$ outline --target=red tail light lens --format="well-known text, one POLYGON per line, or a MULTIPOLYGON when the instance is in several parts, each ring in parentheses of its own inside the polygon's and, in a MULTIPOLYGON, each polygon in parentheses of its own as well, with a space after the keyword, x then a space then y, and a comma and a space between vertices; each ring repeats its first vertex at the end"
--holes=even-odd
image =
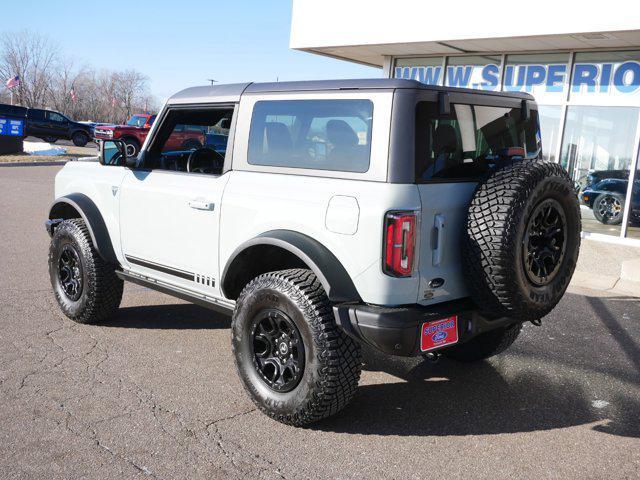
POLYGON ((407 277, 412 274, 414 263, 414 253, 416 237, 416 212, 390 212, 386 214, 384 225, 385 229, 383 250, 384 254, 383 270, 386 274, 397 277, 407 277))

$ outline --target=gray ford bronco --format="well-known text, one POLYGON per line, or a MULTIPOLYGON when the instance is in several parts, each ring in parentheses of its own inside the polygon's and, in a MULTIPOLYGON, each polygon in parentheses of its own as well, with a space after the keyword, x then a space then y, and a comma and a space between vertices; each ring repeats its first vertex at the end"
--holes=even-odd
POLYGON ((126 280, 232 315, 231 342, 238 372, 249 396, 265 414, 284 423, 302 426, 337 413, 354 397, 360 377, 362 343, 391 355, 445 356, 463 362, 480 361, 504 351, 515 341, 524 322, 538 324, 558 303, 569 284, 578 256, 581 226, 578 202, 571 180, 559 164, 542 161, 538 108, 530 95, 427 86, 410 80, 366 80, 220 85, 185 89, 168 100, 136 157, 128 157, 122 140, 103 140, 98 162, 68 162, 55 179, 55 197, 45 225, 51 237, 49 269, 54 294, 64 314, 78 323, 102 323, 117 313, 126 280))

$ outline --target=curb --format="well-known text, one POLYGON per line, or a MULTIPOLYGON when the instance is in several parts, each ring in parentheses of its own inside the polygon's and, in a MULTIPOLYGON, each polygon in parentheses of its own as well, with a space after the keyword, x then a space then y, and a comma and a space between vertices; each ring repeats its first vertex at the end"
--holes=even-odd
POLYGON ((47 161, 25 162, 14 162, 0 163, 0 167, 13 167, 36 166, 50 166, 63 165, 70 160, 60 160, 58 161, 47 161))

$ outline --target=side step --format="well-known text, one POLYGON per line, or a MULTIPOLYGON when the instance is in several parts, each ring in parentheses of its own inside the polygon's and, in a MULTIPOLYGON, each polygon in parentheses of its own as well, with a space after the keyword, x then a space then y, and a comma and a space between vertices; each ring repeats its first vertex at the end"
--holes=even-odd
POLYGON ((195 292, 189 291, 161 281, 128 271, 116 270, 116 275, 122 280, 152 289, 189 302, 224 314, 231 315, 235 307, 235 301, 219 299, 195 292))

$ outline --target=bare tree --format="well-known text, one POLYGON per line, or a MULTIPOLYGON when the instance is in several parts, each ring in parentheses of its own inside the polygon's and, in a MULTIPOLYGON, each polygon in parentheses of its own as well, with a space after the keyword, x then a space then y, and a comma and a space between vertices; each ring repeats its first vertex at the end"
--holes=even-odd
POLYGON ((14 87, 18 103, 28 107, 38 107, 43 106, 46 100, 54 69, 58 60, 58 46, 47 37, 33 32, 23 31, 16 34, 5 33, 0 38, 0 78, 7 79, 19 74, 20 82, 18 86, 14 87))
POLYGON ((148 77, 133 69, 129 69, 116 74, 116 84, 115 97, 120 103, 126 118, 130 117, 136 104, 137 100, 141 99, 148 90, 148 77))
MULTIPOLYGON (((41 35, 24 31, 17 34, 7 34, 0 36, 0 82, 16 75, 20 75, 20 83, 15 89, 17 103, 29 107, 41 107, 54 109, 74 119, 116 123, 125 121, 135 112, 157 112, 158 100, 149 93, 148 77, 133 69, 117 72, 106 70, 96 71, 88 66, 77 67, 71 59, 65 58, 59 53, 56 45, 41 35)), ((11 93, 5 88, 0 87, 0 102, 8 102, 11 93)))

